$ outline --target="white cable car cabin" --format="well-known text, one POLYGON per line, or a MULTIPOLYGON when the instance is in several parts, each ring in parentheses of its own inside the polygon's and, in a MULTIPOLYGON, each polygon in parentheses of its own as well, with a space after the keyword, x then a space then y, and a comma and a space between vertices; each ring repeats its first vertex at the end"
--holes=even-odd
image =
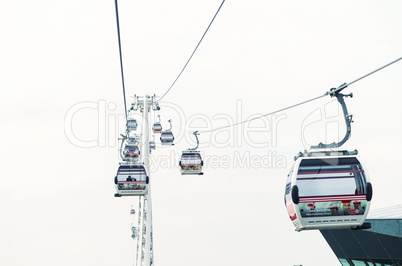
POLYGON ((316 153, 312 152, 299 155, 290 171, 286 182, 285 197, 285 202, 289 216, 297 231, 315 229, 364 228, 363 224, 368 213, 373 192, 371 183, 358 158, 357 152, 337 151, 339 152, 324 152, 316 153))
POLYGON ((161 134, 160 140, 162 145, 174 145, 173 140, 174 142, 174 137, 172 132, 170 131, 163 131, 161 134))
POLYGON ((127 138, 126 139, 127 143, 130 144, 137 144, 137 139, 134 137, 129 137, 127 138))
POLYGON ((151 141, 150 140, 149 145, 150 150, 155 150, 156 149, 156 145, 155 141, 151 141))
POLYGON ((134 215, 136 213, 134 208, 133 207, 130 211, 130 215, 134 215))
POLYGON ((154 124, 152 128, 153 132, 156 133, 161 133, 162 131, 162 126, 160 122, 160 115, 158 115, 158 121, 154 123, 154 124))
POLYGON ((154 133, 161 133, 162 129, 162 125, 158 122, 157 122, 153 125, 152 129, 154 133))
POLYGON ((139 165, 135 164, 135 165, 130 164, 128 165, 120 165, 116 176, 114 180, 116 187, 116 192, 115 197, 128 196, 142 196, 147 194, 147 186, 149 182, 149 178, 143 165, 139 165))
POLYGON ((127 120, 127 129, 130 131, 135 131, 137 128, 138 124, 136 120, 131 118, 127 120))
POLYGON ((140 151, 137 145, 126 145, 123 152, 123 157, 126 159, 135 159, 139 157, 140 153, 140 151))
POLYGON ((199 152, 200 151, 189 150, 185 150, 187 151, 183 151, 179 165, 181 168, 181 174, 184 175, 203 175, 202 171, 203 161, 199 152))
POLYGON ((161 144, 164 145, 174 145, 174 137, 172 131, 171 133, 172 127, 172 125, 171 120, 168 120, 169 124, 170 122, 170 126, 169 130, 166 130, 161 133, 161 138, 160 136, 161 144))

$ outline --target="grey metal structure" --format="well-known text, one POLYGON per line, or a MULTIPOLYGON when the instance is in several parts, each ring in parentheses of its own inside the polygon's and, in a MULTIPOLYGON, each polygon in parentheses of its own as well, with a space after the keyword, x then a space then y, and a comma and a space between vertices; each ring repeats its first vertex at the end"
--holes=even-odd
POLYGON ((321 233, 339 260, 341 264, 346 266, 367 265, 374 265, 378 266, 391 265, 402 265, 402 205, 398 205, 378 210, 373 210, 365 221, 371 224, 371 228, 360 230, 343 229, 333 230, 320 230, 321 233))
POLYGON ((336 97, 339 103, 341 104, 345 121, 346 125, 346 133, 343 139, 337 143, 335 142, 328 144, 319 143, 317 146, 311 146, 311 149, 319 149, 332 148, 336 148, 340 147, 350 138, 351 132, 352 115, 348 114, 348 111, 345 102, 343 98, 346 97, 353 97, 352 93, 345 95, 346 94, 341 94, 340 92, 347 87, 346 83, 337 88, 335 88, 331 89, 330 94, 331 97, 336 97))
MULTIPOLYGON (((150 161, 149 132, 150 128, 149 121, 149 113, 160 109, 155 100, 155 96, 149 96, 141 97, 134 95, 134 102, 131 106, 130 111, 138 111, 142 113, 143 122, 142 125, 142 135, 138 136, 138 135, 133 136, 128 133, 126 135, 122 135, 122 143, 120 149, 122 151, 125 140, 134 139, 136 144, 140 145, 141 153, 140 158, 130 159, 125 158, 120 151, 121 157, 123 161, 120 165, 127 165, 133 168, 141 166, 147 174, 146 188, 142 194, 134 195, 128 195, 131 196, 137 196, 139 200, 138 215, 138 227, 132 227, 132 237, 133 239, 137 238, 137 244, 135 258, 135 266, 154 266, 153 247, 152 206, 150 168, 150 161)), ((119 197, 122 195, 116 195, 119 197)))
POLYGON ((199 146, 199 142, 198 135, 201 135, 197 132, 199 131, 195 131, 194 133, 193 131, 193 134, 196 138, 197 144, 195 148, 190 148, 187 150, 193 150, 193 151, 197 150, 197 149, 199 146))

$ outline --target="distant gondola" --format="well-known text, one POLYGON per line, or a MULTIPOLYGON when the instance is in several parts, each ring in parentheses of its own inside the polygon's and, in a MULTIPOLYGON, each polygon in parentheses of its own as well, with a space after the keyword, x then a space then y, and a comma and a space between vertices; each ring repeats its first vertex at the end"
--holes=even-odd
POLYGON ((197 136, 199 135, 198 131, 196 131, 192 133, 196 136, 197 146, 194 148, 187 149, 187 150, 182 152, 181 161, 180 159, 179 165, 181 169, 181 174, 184 175, 202 175, 203 173, 202 174, 203 161, 199 151, 197 151, 197 149, 199 145, 199 141, 197 136))
POLYGON ((151 141, 150 140, 149 145, 150 150, 155 150, 156 149, 156 145, 155 141, 151 141))
POLYGON ((127 127, 128 131, 134 131, 136 130, 138 125, 136 120, 131 118, 127 120, 127 127))
POLYGON ((188 151, 183 151, 179 164, 181 168, 181 174, 184 175, 203 175, 202 170, 203 162, 200 154, 199 151, 195 151, 187 150, 188 151))
POLYGON ((155 122, 152 128, 153 132, 156 133, 161 133, 162 129, 162 124, 161 126, 160 119, 160 115, 158 115, 158 119, 159 121, 155 122))
POLYGON ((140 153, 140 151, 137 145, 126 145, 124 149, 123 154, 124 158, 129 159, 135 159, 139 157, 140 153))
POLYGON ((170 129, 162 132, 160 138, 162 146, 163 145, 174 145, 174 137, 172 131, 171 133, 172 125, 171 120, 167 121, 170 123, 170 129))

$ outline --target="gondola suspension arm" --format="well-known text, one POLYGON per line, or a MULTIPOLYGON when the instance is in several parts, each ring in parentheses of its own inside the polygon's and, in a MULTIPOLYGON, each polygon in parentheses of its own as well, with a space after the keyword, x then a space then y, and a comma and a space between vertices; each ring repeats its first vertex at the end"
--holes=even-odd
POLYGON ((353 122, 352 117, 352 115, 348 114, 348 112, 345 101, 344 102, 344 97, 353 97, 353 93, 347 94, 345 94, 339 93, 348 86, 345 82, 344 84, 343 84, 337 88, 333 88, 327 93, 332 97, 336 97, 339 103, 341 104, 345 121, 346 127, 346 133, 343 139, 337 143, 335 142, 328 144, 324 144, 321 142, 316 146, 311 146, 311 149, 317 149, 336 148, 340 147, 350 138, 351 132, 351 123, 353 122))
POLYGON ((199 141, 198 136, 199 135, 198 131, 196 131, 192 133, 196 138, 197 144, 195 148, 190 148, 187 150, 194 150, 194 151, 198 149, 199 145, 199 141))

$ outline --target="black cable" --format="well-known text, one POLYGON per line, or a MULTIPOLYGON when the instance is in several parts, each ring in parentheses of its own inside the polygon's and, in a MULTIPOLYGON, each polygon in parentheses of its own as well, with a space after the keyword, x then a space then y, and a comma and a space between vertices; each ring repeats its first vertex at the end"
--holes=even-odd
POLYGON ((122 80, 123 94, 125 111, 125 115, 126 121, 128 120, 127 117, 127 112, 126 99, 125 88, 124 75, 123 68, 122 53, 121 44, 120 33, 119 20, 118 11, 118 7, 117 0, 115 0, 116 19, 117 27, 118 40, 119 48, 120 60, 121 76, 122 80))
POLYGON ((182 69, 179 74, 174 81, 167 91, 164 93, 158 101, 159 101, 166 96, 167 93, 169 92, 181 75, 192 58, 199 46, 209 29, 220 10, 225 1, 226 0, 223 0, 217 11, 214 16, 207 28, 202 37, 195 48, 191 55, 182 69))

